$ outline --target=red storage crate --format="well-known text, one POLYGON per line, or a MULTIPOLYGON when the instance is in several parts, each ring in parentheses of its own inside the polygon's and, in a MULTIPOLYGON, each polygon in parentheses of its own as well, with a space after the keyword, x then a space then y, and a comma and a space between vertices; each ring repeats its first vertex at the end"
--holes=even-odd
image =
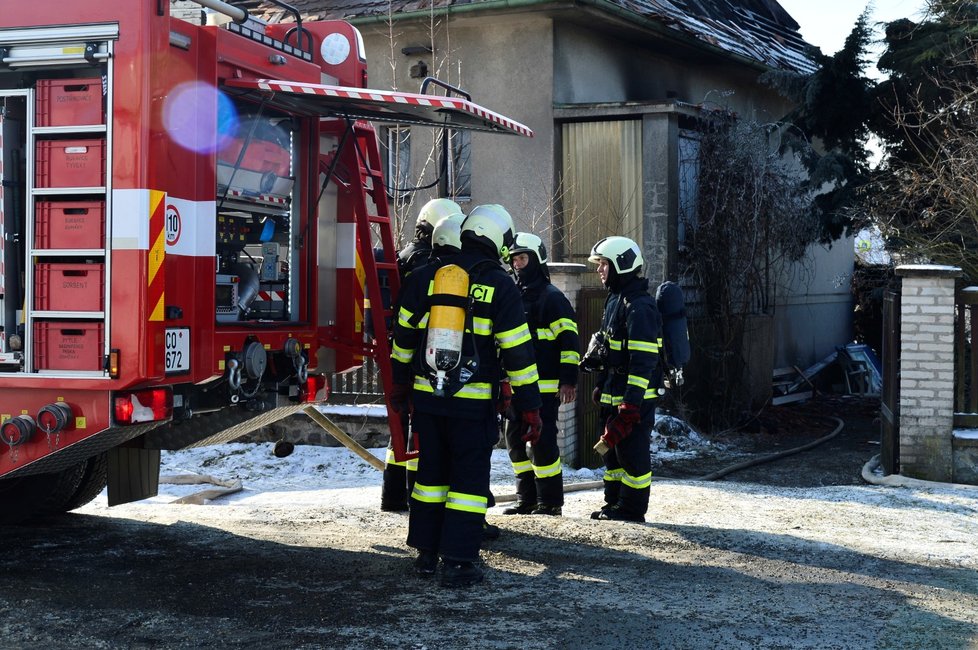
POLYGON ((34 309, 40 311, 103 311, 104 264, 60 263, 38 263, 35 268, 34 309))
POLYGON ((36 127, 52 126, 66 126, 99 125, 104 124, 102 81, 99 77, 91 78, 39 80, 36 86, 36 127))
POLYGON ((35 213, 34 248, 39 249, 100 249, 104 247, 105 201, 82 201, 60 202, 40 201, 35 204, 35 213))
POLYGON ((59 322, 35 321, 33 325, 33 358, 35 370, 75 370, 98 371, 103 369, 103 348, 104 326, 102 322, 59 322))
POLYGON ((105 139, 89 139, 87 140, 38 140, 37 145, 35 184, 36 188, 77 187, 101 187, 105 185, 105 139))

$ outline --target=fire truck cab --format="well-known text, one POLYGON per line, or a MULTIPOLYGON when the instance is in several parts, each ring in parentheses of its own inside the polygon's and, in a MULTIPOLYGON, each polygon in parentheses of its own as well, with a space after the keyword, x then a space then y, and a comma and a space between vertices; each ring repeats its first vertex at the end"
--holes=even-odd
MULTIPOLYGON (((370 120, 532 135, 528 128, 458 96, 413 94, 369 89, 362 40, 354 27, 341 21, 304 22, 266 25, 232 4, 211 0, 199 2, 230 20, 224 25, 196 25, 169 16, 169 3, 158 0, 37 0, 5 7, 0 16, 0 524, 71 510, 91 500, 108 484, 110 506, 154 495, 157 489, 160 451, 229 440, 326 398, 325 373, 347 371, 373 356, 389 374, 386 323, 390 310, 372 309, 373 338, 364 335, 364 295, 379 295, 378 276, 387 273, 394 293, 398 287, 392 231, 378 142, 370 120)), ((404 454, 403 435, 392 421, 397 453, 404 454)))

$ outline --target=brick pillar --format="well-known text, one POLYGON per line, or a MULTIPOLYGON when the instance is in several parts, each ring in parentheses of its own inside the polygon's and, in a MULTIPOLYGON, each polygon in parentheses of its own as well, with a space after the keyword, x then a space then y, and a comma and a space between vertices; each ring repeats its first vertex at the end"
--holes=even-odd
POLYGON ((958 267, 932 265, 902 265, 895 268, 896 275, 902 278, 901 313, 899 427, 899 442, 901 475, 935 481, 951 481, 953 464, 952 445, 954 387, 954 323, 955 279, 963 273, 958 267))
MULTIPOLYGON (((576 409, 574 404, 560 405, 558 412, 558 444, 561 450, 561 457, 563 462, 577 467, 578 448, 576 409)), ((588 269, 584 264, 558 263, 549 263, 548 267, 550 271, 551 281, 568 299, 576 313, 578 293, 582 285, 582 276, 588 269)), ((578 395, 578 400, 582 399, 582 395, 578 395)))

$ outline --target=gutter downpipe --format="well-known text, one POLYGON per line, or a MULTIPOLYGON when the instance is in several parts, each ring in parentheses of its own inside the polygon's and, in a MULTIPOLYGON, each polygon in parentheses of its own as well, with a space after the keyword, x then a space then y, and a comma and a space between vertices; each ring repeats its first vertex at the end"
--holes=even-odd
POLYGON ((355 26, 387 23, 393 20, 405 20, 426 19, 436 16, 445 16, 503 9, 516 9, 539 8, 550 5, 558 9, 560 5, 577 5, 594 8, 599 11, 610 14, 677 42, 732 60, 761 71, 771 71, 772 67, 749 57, 734 53, 696 38, 668 28, 661 23, 625 9, 611 0, 488 0, 480 2, 392 14, 376 15, 345 19, 355 26))

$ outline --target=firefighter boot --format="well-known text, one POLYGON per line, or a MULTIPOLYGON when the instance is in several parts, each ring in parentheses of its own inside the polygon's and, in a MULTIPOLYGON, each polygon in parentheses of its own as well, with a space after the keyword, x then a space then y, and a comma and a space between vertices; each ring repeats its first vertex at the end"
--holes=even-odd
POLYGON ((472 562, 445 561, 443 568, 440 583, 442 587, 467 587, 482 582, 484 578, 483 570, 472 562))
POLYGON ((531 514, 536 515, 561 516, 562 512, 562 506, 558 505, 549 505, 539 504, 532 510, 531 514))
POLYGON ((598 520, 602 520, 625 521, 639 523, 644 523, 645 519, 643 515, 634 514, 623 511, 619 506, 615 506, 605 507, 591 514, 591 519, 598 520))
POLYGON ((534 511, 536 504, 532 502, 516 501, 511 507, 505 508, 501 513, 505 515, 522 515, 529 514, 534 511))
POLYGON ((421 577, 432 577, 435 573, 439 559, 437 553, 433 551, 421 550, 414 562, 414 568, 416 573, 421 577))
POLYGON ((388 464, 384 469, 381 502, 381 511, 401 512, 408 511, 407 472, 405 467, 397 465, 388 464))
POLYGON ((482 540, 485 541, 492 541, 498 539, 501 533, 499 527, 483 521, 482 540))

